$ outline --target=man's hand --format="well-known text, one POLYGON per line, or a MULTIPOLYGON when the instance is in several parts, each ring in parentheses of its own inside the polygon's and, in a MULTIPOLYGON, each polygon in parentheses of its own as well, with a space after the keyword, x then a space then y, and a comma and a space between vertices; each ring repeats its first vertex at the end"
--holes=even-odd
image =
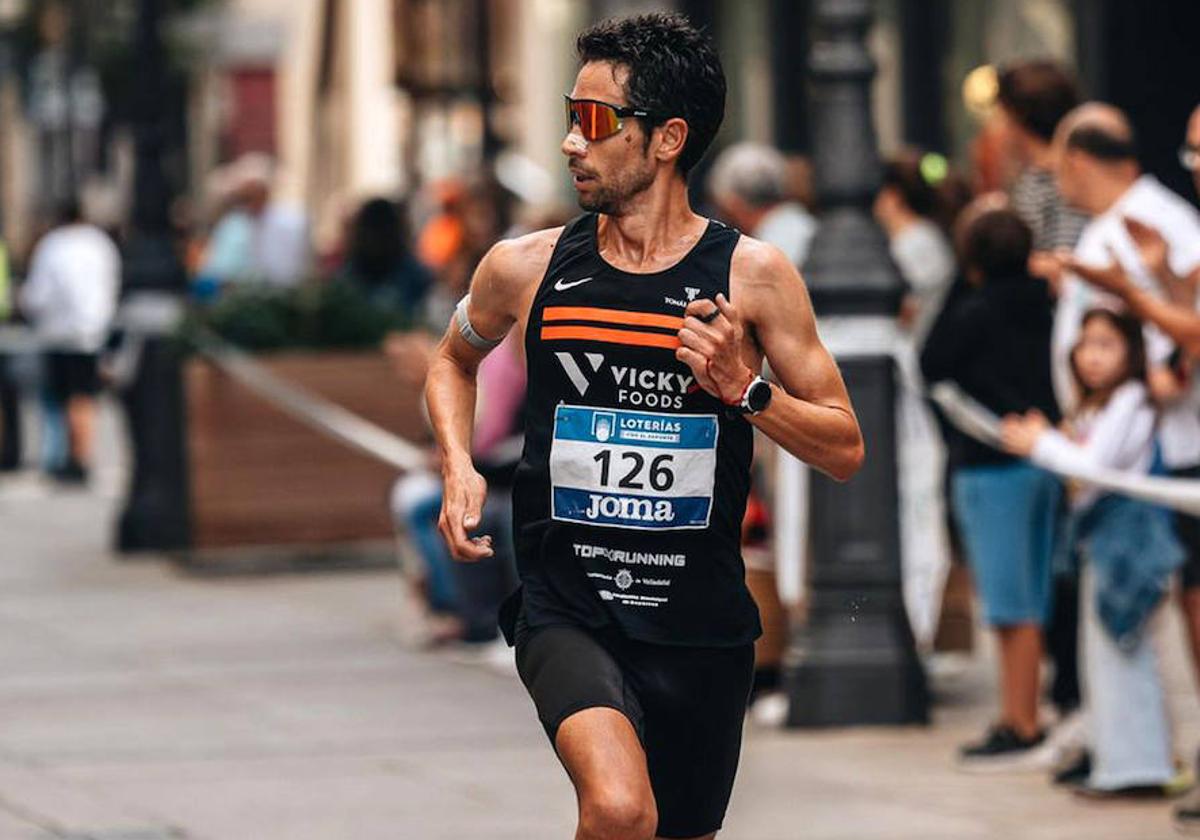
POLYGON ((703 389, 726 404, 734 404, 739 401, 755 374, 742 359, 740 353, 743 329, 737 309, 722 294, 718 294, 715 300, 695 300, 688 304, 683 325, 679 332, 681 345, 676 352, 677 359, 688 365, 703 389))
POLYGON ((452 465, 448 461, 443 463, 443 501, 438 523, 438 528, 455 559, 467 562, 474 562, 493 555, 491 536, 468 537, 469 532, 479 526, 487 488, 486 481, 470 464, 452 465))
POLYGON ((1150 274, 1161 281, 1171 275, 1169 264, 1169 245, 1159 231, 1151 226, 1127 216, 1122 218, 1123 223, 1137 249, 1141 261, 1150 274))
POLYGON ((1097 266, 1084 263, 1073 257, 1066 259, 1066 266, 1069 270, 1094 287, 1122 298, 1126 298, 1135 291, 1135 286, 1115 256, 1107 266, 1097 266))

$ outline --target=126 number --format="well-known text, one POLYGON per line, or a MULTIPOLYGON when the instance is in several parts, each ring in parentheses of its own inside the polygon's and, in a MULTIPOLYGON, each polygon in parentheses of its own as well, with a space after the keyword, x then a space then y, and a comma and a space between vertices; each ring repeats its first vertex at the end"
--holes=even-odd
MULTIPOLYGON (((655 457, 649 464, 647 475, 650 485, 655 491, 664 492, 674 485, 674 475, 672 470, 673 456, 669 454, 663 454, 655 457)), ((640 490, 646 488, 640 477, 647 466, 645 457, 638 452, 627 451, 619 454, 622 461, 631 465, 617 484, 618 488, 640 490)), ((600 464, 601 470, 600 484, 606 487, 609 485, 612 451, 606 450, 594 455, 594 461, 600 464)))

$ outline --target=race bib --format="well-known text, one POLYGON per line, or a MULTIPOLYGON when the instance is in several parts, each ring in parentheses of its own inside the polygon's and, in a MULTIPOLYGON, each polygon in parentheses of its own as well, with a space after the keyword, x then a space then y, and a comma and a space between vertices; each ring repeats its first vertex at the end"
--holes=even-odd
POLYGON ((718 425, 716 415, 682 415, 593 408, 560 404, 556 410, 550 461, 552 519, 596 526, 657 530, 698 529, 709 527, 714 482, 718 425))

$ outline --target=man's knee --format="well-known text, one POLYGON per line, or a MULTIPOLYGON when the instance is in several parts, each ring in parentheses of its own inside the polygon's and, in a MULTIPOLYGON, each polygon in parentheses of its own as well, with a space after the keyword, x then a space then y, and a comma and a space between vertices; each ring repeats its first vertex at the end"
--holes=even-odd
POLYGON ((657 810, 652 796, 616 786, 612 786, 584 796, 580 803, 580 825, 579 840, 653 840, 657 823, 657 810))

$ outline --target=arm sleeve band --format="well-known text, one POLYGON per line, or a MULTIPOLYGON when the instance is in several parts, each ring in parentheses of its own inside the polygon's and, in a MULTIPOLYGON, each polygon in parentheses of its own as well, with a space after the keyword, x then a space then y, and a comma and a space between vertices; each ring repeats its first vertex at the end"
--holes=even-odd
POLYGON ((487 339, 477 333, 470 323, 467 312, 470 297, 468 293, 458 303, 455 310, 455 317, 457 321, 460 335, 474 348, 482 352, 489 352, 503 342, 503 336, 497 339, 487 339))

